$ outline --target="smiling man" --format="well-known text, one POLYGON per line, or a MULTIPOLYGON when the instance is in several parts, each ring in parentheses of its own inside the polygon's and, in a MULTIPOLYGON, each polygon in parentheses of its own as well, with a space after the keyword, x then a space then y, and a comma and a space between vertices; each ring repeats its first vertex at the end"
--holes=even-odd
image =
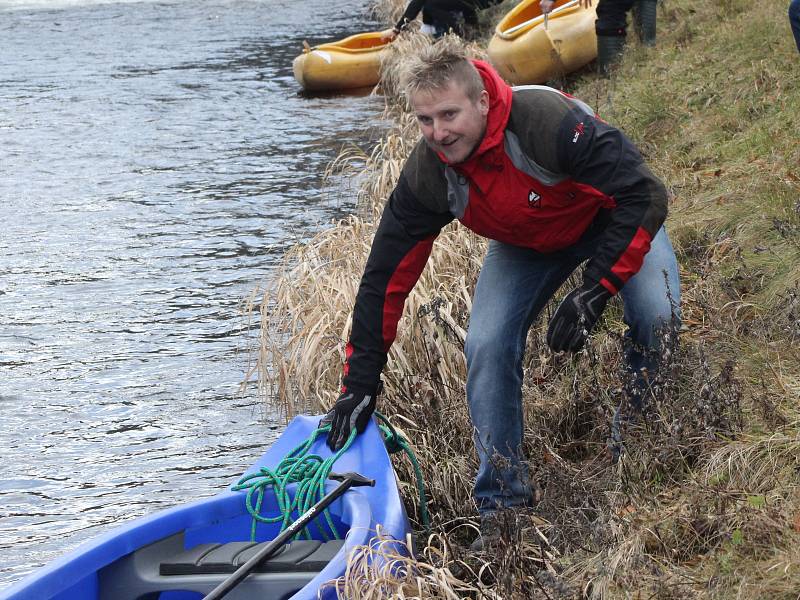
POLYGON ((480 464, 474 488, 483 534, 475 548, 496 529, 497 510, 533 504, 527 467, 522 452, 523 419, 521 395, 525 341, 532 322, 569 275, 584 263, 581 284, 565 296, 548 325, 547 342, 554 351, 579 351, 612 295, 621 294, 630 343, 625 362, 635 381, 628 401, 640 410, 647 379, 658 367, 660 328, 674 323, 679 303, 678 269, 664 226, 668 193, 644 163, 637 149, 620 131, 600 120, 585 103, 545 86, 508 87, 487 63, 467 59, 457 41, 446 39, 424 49, 410 60, 404 85, 423 137, 413 150, 383 212, 357 296, 340 399, 322 422, 333 425, 327 441, 333 450, 342 447, 354 428, 361 433, 371 416, 380 387, 380 375, 395 336, 405 299, 419 278, 440 229, 454 219, 491 240, 475 290, 465 350, 468 370, 466 391, 480 464))
POLYGON ((440 89, 421 89, 412 95, 412 102, 421 132, 430 149, 441 155, 446 163, 455 165, 465 162, 473 153, 485 135, 490 99, 477 70, 468 63, 464 63, 463 69, 466 79, 461 83, 454 80, 447 81, 440 89))

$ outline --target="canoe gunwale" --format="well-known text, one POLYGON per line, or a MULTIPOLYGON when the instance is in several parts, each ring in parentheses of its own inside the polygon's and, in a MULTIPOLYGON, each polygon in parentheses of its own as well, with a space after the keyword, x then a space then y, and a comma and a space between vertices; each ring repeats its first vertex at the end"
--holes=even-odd
POLYGON ((309 49, 304 49, 303 54, 309 54, 315 51, 334 52, 340 52, 346 54, 352 54, 371 53, 375 52, 380 53, 385 51, 385 46, 377 46, 370 48, 353 49, 349 48, 344 48, 334 45, 319 45, 321 46, 316 46, 309 49))
POLYGON ((380 32, 369 32, 367 33, 357 34, 337 41, 320 44, 309 48, 304 48, 303 53, 306 54, 317 50, 341 52, 350 54, 354 54, 374 52, 379 52, 385 50, 392 41, 388 41, 364 48, 352 48, 345 45, 349 42, 360 39, 379 38, 380 32))
MULTIPOLYGON (((504 40, 511 41, 525 34, 544 23, 544 15, 541 13, 525 21, 521 22, 509 23, 512 21, 529 6, 537 2, 537 0, 529 0, 520 4, 509 12, 498 24, 495 29, 495 35, 504 40)), ((578 0, 569 0, 560 6, 556 6, 550 13, 551 20, 571 15, 579 10, 583 10, 578 3, 578 0)))

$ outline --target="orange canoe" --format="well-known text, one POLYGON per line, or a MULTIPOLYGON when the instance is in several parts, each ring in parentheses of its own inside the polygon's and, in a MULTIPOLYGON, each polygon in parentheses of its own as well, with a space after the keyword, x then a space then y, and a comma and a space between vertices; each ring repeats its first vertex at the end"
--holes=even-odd
POLYGON ((541 83, 579 69, 597 57, 597 43, 595 31, 596 9, 597 0, 587 9, 580 7, 577 0, 558 0, 546 19, 542 14, 538 0, 524 0, 510 11, 499 23, 487 50, 491 62, 505 79, 515 85, 541 83))
POLYGON ((359 88, 377 85, 379 77, 381 57, 389 42, 381 38, 381 32, 368 32, 351 36, 341 40, 308 48, 293 61, 293 70, 295 78, 306 91, 324 91, 359 88))

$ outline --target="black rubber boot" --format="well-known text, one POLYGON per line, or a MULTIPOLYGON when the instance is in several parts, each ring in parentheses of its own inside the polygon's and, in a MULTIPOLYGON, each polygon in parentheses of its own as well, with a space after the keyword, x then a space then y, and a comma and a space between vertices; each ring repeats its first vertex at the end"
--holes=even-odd
POLYGON ((598 49, 597 64, 599 74, 605 77, 609 76, 614 65, 619 62, 625 45, 625 36, 616 35, 612 36, 602 35, 597 35, 597 45, 598 49))
POLYGON ((655 45, 656 39, 657 0, 638 0, 634 5, 633 18, 636 30, 640 40, 645 46, 651 47, 655 45))

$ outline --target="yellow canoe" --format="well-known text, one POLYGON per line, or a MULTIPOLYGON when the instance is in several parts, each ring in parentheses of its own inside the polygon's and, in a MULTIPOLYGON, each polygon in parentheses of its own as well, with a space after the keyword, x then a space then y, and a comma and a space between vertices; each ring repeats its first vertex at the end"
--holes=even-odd
POLYGON ((578 0, 558 0, 546 21, 539 6, 539 0, 524 0, 510 11, 499 23, 487 50, 491 62, 501 75, 513 85, 542 83, 578 69, 595 59, 597 55, 597 43, 595 31, 596 5, 598 0, 594 0, 592 7, 585 9, 579 6, 578 0))
POLYGON ((295 78, 306 91, 323 91, 358 88, 377 85, 379 78, 381 55, 388 45, 379 32, 368 32, 351 36, 341 40, 313 47, 306 47, 303 53, 293 60, 293 70, 295 78))

